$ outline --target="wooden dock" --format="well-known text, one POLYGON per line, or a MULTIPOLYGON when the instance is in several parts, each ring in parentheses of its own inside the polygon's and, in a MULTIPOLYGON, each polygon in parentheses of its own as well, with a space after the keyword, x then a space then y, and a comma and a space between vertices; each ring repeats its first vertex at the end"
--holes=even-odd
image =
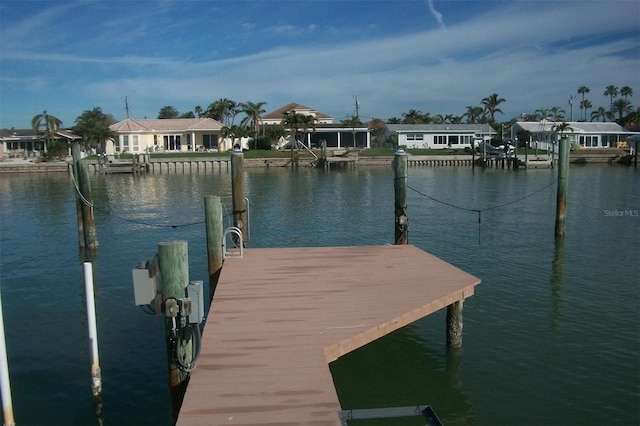
POLYGON ((246 249, 243 258, 229 258, 225 261, 203 334, 201 351, 196 370, 192 373, 177 423, 182 426, 209 425, 340 425, 337 411, 341 410, 328 363, 389 333, 474 294, 474 287, 480 283, 479 279, 411 245, 384 245, 384 246, 254 249, 246 249))

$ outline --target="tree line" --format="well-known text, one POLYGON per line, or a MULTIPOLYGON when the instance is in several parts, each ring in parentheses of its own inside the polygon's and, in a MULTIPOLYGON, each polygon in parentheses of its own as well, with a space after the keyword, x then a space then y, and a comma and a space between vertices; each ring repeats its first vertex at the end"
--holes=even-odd
MULTIPOLYGON (((317 123, 315 117, 297 113, 287 113, 280 125, 261 125, 260 116, 267 111, 263 108, 268 102, 237 102, 223 97, 213 102, 205 109, 196 105, 193 110, 182 114, 173 106, 163 106, 158 113, 158 119, 187 118, 211 118, 223 124, 222 136, 231 138, 252 137, 254 142, 254 148, 270 148, 272 142, 291 134, 304 140, 308 132, 315 130, 317 123), (244 115, 239 124, 235 124, 236 119, 239 115, 244 115)), ((501 107, 507 100, 494 92, 481 100, 480 104, 467 106, 464 114, 457 116, 452 114, 442 115, 434 115, 414 109, 402 113, 401 117, 391 117, 386 120, 375 118, 364 124, 357 115, 341 120, 342 124, 352 128, 355 137, 355 127, 366 125, 375 133, 384 128, 385 124, 488 124, 500 131, 503 126, 496 121, 496 114, 504 114, 501 107)), ((619 124, 632 130, 637 129, 640 119, 640 108, 634 109, 629 98, 633 96, 633 89, 629 86, 618 87, 614 85, 607 86, 602 94, 609 100, 608 108, 601 106, 589 113, 593 106, 592 102, 585 96, 591 92, 589 87, 583 85, 578 88, 576 93, 580 98, 579 104, 580 116, 578 121, 587 121, 588 116, 594 121, 615 121, 619 124)), ((105 152, 105 141, 118 137, 109 127, 116 122, 113 115, 103 112, 99 106, 83 112, 77 117, 71 130, 82 138, 84 148, 105 152)), ((54 134, 63 127, 61 120, 45 111, 34 116, 31 122, 32 128, 41 135, 45 143, 45 150, 54 148, 54 134)), ((539 108, 530 114, 524 113, 520 118, 529 121, 539 121, 543 119, 560 122, 566 120, 566 111, 557 105, 549 108, 539 108)), ((573 94, 568 102, 573 109, 573 94)))

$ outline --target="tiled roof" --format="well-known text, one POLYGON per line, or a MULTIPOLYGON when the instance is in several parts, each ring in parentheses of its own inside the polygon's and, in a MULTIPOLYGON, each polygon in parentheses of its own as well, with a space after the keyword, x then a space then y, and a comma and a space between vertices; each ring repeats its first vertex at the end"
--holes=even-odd
POLYGON ((128 118, 110 126, 113 131, 120 132, 172 132, 195 131, 217 131, 222 129, 223 125, 219 122, 210 118, 189 118, 167 119, 151 119, 139 120, 128 118))
POLYGON ((261 116, 261 119, 266 120, 283 119, 285 113, 292 111, 303 114, 306 112, 313 113, 317 119, 329 119, 333 118, 325 114, 312 109, 303 105, 296 103, 290 103, 276 110, 261 116))

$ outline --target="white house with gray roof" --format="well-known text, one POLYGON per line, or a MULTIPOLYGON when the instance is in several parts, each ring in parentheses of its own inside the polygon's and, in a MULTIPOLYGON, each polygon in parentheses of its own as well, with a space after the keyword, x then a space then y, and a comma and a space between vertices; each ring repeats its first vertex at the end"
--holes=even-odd
MULTIPOLYGON (((614 122, 567 122, 569 128, 563 132, 568 138, 572 147, 581 149, 614 148, 627 148, 629 139, 634 133, 614 122)), ((515 122, 511 128, 512 139, 521 142, 526 141, 531 147, 536 146, 541 149, 549 149, 556 145, 560 137, 555 126, 561 123, 548 120, 543 120, 538 122, 515 122)))
POLYGON ((397 135, 397 146, 405 146, 410 149, 458 149, 471 148, 475 141, 489 140, 497 133, 487 124, 386 124, 386 135, 397 135))

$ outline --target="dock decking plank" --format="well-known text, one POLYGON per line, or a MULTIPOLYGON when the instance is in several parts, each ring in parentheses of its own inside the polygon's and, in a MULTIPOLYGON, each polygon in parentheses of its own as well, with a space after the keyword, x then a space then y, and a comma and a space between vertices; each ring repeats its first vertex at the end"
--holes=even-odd
POLYGON ((247 249, 243 258, 230 258, 225 261, 204 331, 202 349, 196 370, 192 374, 178 420, 178 425, 336 425, 340 424, 337 413, 341 409, 329 369, 329 363, 341 356, 414 321, 473 294, 479 279, 411 245, 387 246, 247 249))

